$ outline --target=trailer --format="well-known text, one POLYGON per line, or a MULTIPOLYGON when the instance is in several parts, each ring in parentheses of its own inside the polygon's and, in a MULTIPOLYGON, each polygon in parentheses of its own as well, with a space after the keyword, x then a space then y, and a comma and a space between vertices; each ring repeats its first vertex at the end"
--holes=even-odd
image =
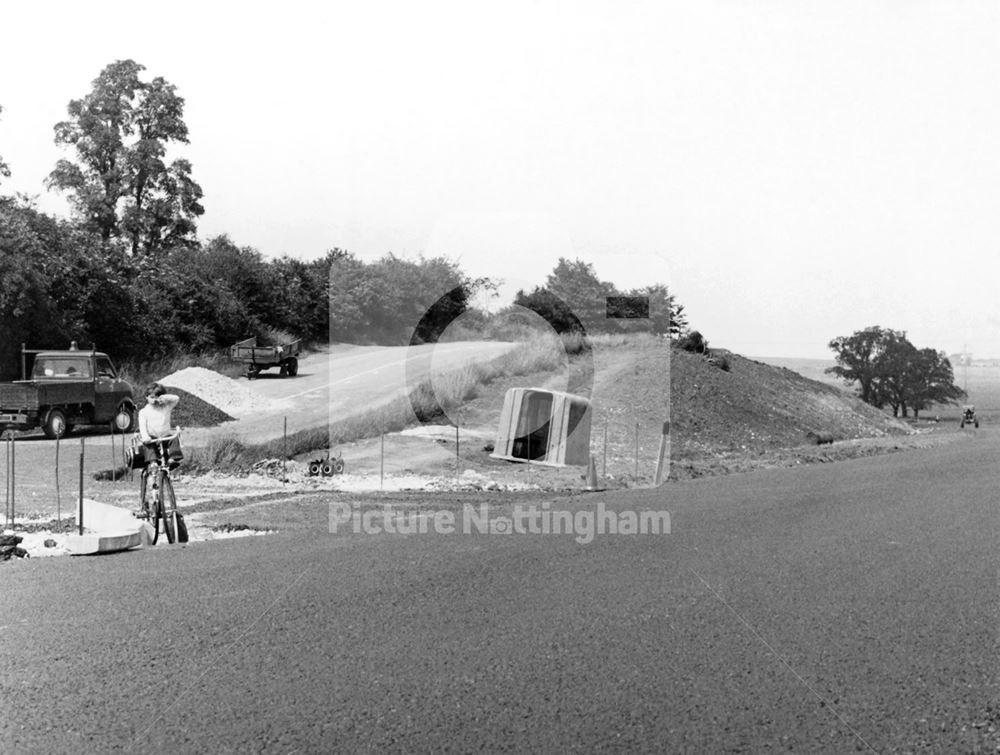
POLYGON ((30 350, 22 347, 22 380, 0 384, 0 425, 3 429, 24 430, 40 427, 48 438, 66 436, 75 424, 102 425, 113 423, 115 431, 125 433, 134 431, 136 422, 136 410, 132 386, 120 378, 107 354, 93 350, 79 350, 74 342, 68 350, 30 350), (29 377, 28 358, 34 358, 29 377))
POLYGON ((257 338, 249 338, 238 342, 230 347, 230 359, 246 364, 246 377, 253 380, 264 370, 276 367, 280 368, 280 376, 296 377, 298 370, 298 361, 297 357, 300 351, 300 341, 296 340, 285 344, 270 346, 257 345, 257 338))

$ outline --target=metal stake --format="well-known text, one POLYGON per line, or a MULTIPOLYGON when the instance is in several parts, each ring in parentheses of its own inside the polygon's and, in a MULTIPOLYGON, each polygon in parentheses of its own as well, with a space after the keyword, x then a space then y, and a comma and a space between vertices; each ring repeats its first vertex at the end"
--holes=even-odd
POLYGON ((115 428, 114 421, 110 421, 111 437, 111 446, 112 462, 111 466, 113 483, 117 481, 116 474, 116 465, 115 442, 115 428))
POLYGON ((7 442, 5 443, 6 465, 6 471, 5 508, 4 510, 7 526, 12 528, 11 491, 11 450, 12 432, 7 434, 7 442))
POLYGON ((639 430, 640 426, 638 421, 635 426, 635 476, 636 481, 638 480, 639 460, 639 430))
POLYGON ((57 500, 57 521, 61 532, 61 499, 60 490, 59 469, 60 447, 60 438, 57 434, 55 445, 55 481, 57 500))
POLYGON ((607 473, 607 456, 608 434, 608 422, 606 418, 604 427, 603 450, 602 473, 602 477, 606 479, 607 473))
POLYGON ((16 436, 12 430, 10 436, 11 457, 10 472, 10 486, 11 490, 10 497, 10 518, 12 527, 15 517, 16 481, 16 436))
POLYGON ((79 486, 78 509, 78 532, 82 537, 84 528, 83 519, 83 492, 84 470, 85 444, 85 439, 81 437, 81 442, 79 462, 79 486))

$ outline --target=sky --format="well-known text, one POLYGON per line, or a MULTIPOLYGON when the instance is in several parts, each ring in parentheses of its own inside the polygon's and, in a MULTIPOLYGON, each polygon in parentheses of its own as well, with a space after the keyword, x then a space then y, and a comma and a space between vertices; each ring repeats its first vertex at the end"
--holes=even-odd
POLYGON ((0 62, 0 155, 13 171, 0 192, 32 194, 41 210, 68 216, 66 199, 45 189, 44 179, 64 152, 53 143, 53 124, 65 118, 68 101, 84 96, 104 65, 129 57, 178 87, 191 142, 178 148, 205 192, 199 237, 225 235, 270 257, 316 258, 335 246, 372 261, 387 253, 450 257, 469 274, 503 280, 498 309, 515 290, 540 285, 561 256, 592 263, 599 277, 624 289, 665 282, 710 344, 751 356, 831 358, 828 341, 874 324, 905 331, 917 347, 1000 357, 1000 310, 995 246, 1000 236, 1000 6, 992 2, 840 0, 633 2, 611 0, 474 2, 197 3, 181 0, 166 5, 104 2, 88 6, 60 1, 5 7, 0 62))

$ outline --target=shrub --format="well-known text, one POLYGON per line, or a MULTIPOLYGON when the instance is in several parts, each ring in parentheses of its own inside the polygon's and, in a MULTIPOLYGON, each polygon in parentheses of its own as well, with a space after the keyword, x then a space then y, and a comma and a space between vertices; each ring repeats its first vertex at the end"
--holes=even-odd
POLYGON ((677 347, 683 350, 694 353, 705 354, 709 353, 708 342, 699 331, 695 330, 687 333, 677 340, 677 347))

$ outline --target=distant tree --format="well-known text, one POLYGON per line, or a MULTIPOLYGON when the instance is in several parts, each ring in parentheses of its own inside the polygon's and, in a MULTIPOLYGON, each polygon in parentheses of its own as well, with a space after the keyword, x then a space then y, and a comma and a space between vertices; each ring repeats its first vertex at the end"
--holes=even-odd
POLYGON ((469 309, 469 302, 478 290, 496 286, 488 278, 470 278, 453 261, 440 257, 409 260, 390 253, 368 265, 347 252, 335 251, 329 257, 329 332, 331 340, 356 343, 405 344, 434 340, 455 319, 469 309))
POLYGON ((665 335, 672 339, 676 339, 688 329, 688 323, 683 305, 678 304, 666 285, 658 282, 629 292, 630 296, 647 298, 649 303, 649 323, 637 322, 637 329, 648 330, 657 335, 665 335))
POLYGON ((930 348, 920 349, 915 356, 916 368, 913 373, 913 382, 910 389, 911 395, 910 405, 914 412, 914 417, 918 417, 920 411, 928 408, 934 404, 949 404, 956 403, 967 395, 954 381, 953 369, 950 361, 944 353, 930 348))
POLYGON ((904 333, 886 329, 883 333, 883 339, 880 351, 875 360, 876 374, 876 391, 877 401, 888 405, 892 408, 894 416, 908 416, 908 406, 914 398, 913 390, 919 379, 920 366, 917 362, 917 349, 906 337, 904 333))
POLYGON ((862 400, 873 405, 880 406, 878 393, 879 383, 879 367, 877 360, 885 344, 887 336, 885 330, 878 326, 872 326, 848 336, 836 338, 830 341, 829 346, 835 353, 837 365, 828 369, 827 372, 839 376, 849 383, 854 382, 859 383, 859 395, 862 400))
POLYGON ((543 316, 558 333, 584 330, 590 333, 636 332, 642 331, 676 338, 688 328, 687 318, 683 306, 678 304, 666 285, 657 283, 623 292, 611 283, 599 279, 592 264, 579 260, 559 259, 553 271, 548 275, 545 285, 536 287, 529 292, 520 289, 515 296, 514 304, 528 308, 543 316), (612 297, 616 300, 614 316, 609 314, 608 303, 612 297))
MULTIPOLYGON (((560 257, 552 272, 547 276, 545 288, 568 305, 576 319, 588 329, 598 331, 608 329, 604 327, 606 316, 606 297, 618 294, 613 284, 600 280, 596 274, 593 265, 578 259, 572 261, 560 257)), ((618 330, 616 322, 612 327, 618 330)))
POLYGON ((951 365, 945 355, 932 349, 917 349, 907 338, 905 332, 873 326, 848 336, 834 339, 830 342, 838 364, 826 371, 859 384, 859 395, 865 402, 877 407, 891 406, 894 416, 907 417, 911 408, 916 413, 934 403, 952 403, 965 394, 954 382, 951 365))
MULTIPOLYGON (((11 174, 8 166, 0 155, 0 177, 10 177, 11 174)), ((0 113, 4 112, 2 106, 0 106, 0 113)))
POLYGON ((93 82, 93 90, 83 98, 71 101, 68 106, 69 119, 55 125, 55 143, 75 149, 76 162, 61 158, 48 178, 48 187, 69 193, 72 205, 83 221, 105 241, 120 236, 128 240, 132 254, 156 252, 185 241, 195 242, 195 218, 203 214, 201 188, 191 177, 191 164, 182 158, 166 163, 166 149, 172 143, 188 143, 188 131, 183 119, 183 98, 176 94, 176 87, 159 76, 146 84, 139 76, 145 67, 131 60, 117 61, 105 67, 93 82))
POLYGON ((585 332, 587 330, 571 306, 546 287, 535 287, 531 292, 527 293, 523 290, 519 290, 514 297, 514 305, 523 307, 534 312, 546 320, 557 333, 585 332))
POLYGON ((708 342, 698 330, 693 330, 686 333, 677 340, 676 344, 677 348, 690 352, 700 354, 709 354, 709 346, 708 342))

